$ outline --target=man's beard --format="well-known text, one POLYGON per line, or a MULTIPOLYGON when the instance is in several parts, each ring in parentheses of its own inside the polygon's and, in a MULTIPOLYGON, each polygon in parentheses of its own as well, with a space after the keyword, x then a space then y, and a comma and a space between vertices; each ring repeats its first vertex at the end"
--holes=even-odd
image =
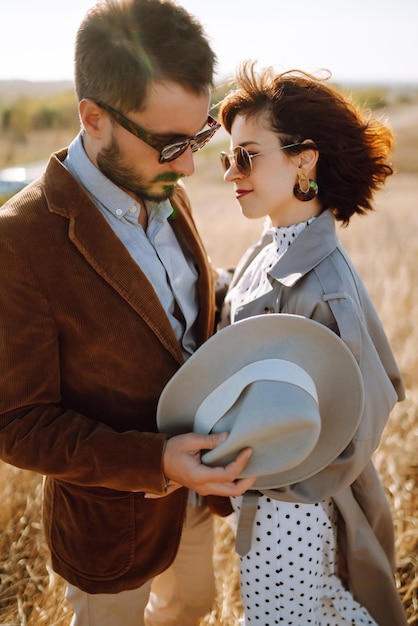
POLYGON ((132 169, 127 166, 121 166, 122 160, 121 152, 118 143, 113 136, 110 146, 101 150, 97 155, 97 161, 100 171, 110 180, 120 188, 133 192, 136 196, 145 200, 156 201, 162 201, 170 198, 173 192, 175 184, 180 177, 173 173, 165 172, 156 177, 152 182, 166 181, 167 185, 162 187, 159 193, 151 191, 150 186, 146 184, 143 178, 139 175, 132 172, 132 169))

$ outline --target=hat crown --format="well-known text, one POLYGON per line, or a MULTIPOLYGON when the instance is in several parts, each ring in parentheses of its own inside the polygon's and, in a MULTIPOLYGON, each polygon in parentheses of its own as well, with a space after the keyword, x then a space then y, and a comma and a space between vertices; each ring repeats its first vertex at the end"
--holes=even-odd
MULTIPOLYGON (((192 355, 167 384, 160 398, 157 411, 157 424, 161 432, 176 434, 191 432, 194 428, 196 413, 201 410, 209 426, 206 431, 223 429, 227 421, 230 435, 221 445, 232 444, 237 436, 234 458, 245 445, 254 449, 250 461, 256 458, 251 475, 259 476, 251 489, 275 489, 307 479, 320 471, 339 456, 350 443, 358 428, 364 409, 364 387, 361 371, 355 358, 345 343, 332 331, 318 322, 298 315, 275 313, 247 318, 222 329, 208 340, 192 355), (212 416, 210 405, 206 416, 201 407, 214 390, 252 362, 282 360, 301 367, 312 379, 317 392, 318 402, 304 389, 289 382, 264 380, 262 375, 248 384, 245 394, 243 385, 233 401, 224 402, 223 408, 212 416), (321 424, 320 435, 311 453, 288 470, 281 470, 278 448, 283 439, 283 425, 274 421, 281 416, 275 404, 282 406, 282 385, 286 385, 287 415, 282 414, 291 424, 300 417, 301 411, 294 417, 290 396, 297 389, 296 405, 310 416, 307 397, 314 403, 313 410, 319 410, 321 424), (272 437, 269 429, 275 425, 282 434, 277 438, 272 437), (248 429, 245 441, 241 437, 240 428, 248 429), (243 406, 252 419, 242 419, 243 406), (261 422, 262 418, 266 420, 267 437, 261 422), (248 408, 254 400, 255 410, 248 408)), ((213 450, 204 453, 201 460, 223 467, 230 456, 224 457, 225 447, 218 446, 213 450)), ((294 431, 294 444, 288 444, 288 450, 298 458, 301 447, 294 431)))
POLYGON ((321 423, 317 400, 303 388, 292 383, 273 380, 257 380, 244 388, 237 400, 216 423, 210 432, 230 432, 228 438, 214 449, 203 454, 202 461, 209 466, 217 465, 220 454, 223 465, 233 461, 236 456, 237 451, 257 442, 250 459, 241 476, 248 476, 269 474, 273 466, 277 472, 287 471, 304 460, 313 449, 320 435, 321 423))

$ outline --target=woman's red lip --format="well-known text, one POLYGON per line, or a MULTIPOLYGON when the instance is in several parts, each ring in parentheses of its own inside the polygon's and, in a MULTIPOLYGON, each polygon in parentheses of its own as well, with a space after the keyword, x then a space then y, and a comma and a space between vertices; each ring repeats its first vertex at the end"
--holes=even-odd
POLYGON ((236 198, 238 199, 252 192, 252 190, 238 189, 237 189, 235 193, 236 194, 236 198))

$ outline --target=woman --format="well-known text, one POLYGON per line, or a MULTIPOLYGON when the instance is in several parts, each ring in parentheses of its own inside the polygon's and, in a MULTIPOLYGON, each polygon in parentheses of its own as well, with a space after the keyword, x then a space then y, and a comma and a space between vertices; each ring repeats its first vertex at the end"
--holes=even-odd
MULTIPOLYGON (((268 218, 260 242, 246 252, 235 270, 224 304, 221 326, 255 315, 273 313, 289 313, 311 318, 333 330, 346 342, 360 365, 365 389, 365 405, 359 429, 347 449, 317 474, 299 483, 260 493, 249 552, 240 556, 241 591, 247 624, 328 625, 361 624, 395 626, 406 625, 406 618, 393 581, 394 550, 392 521, 389 507, 371 459, 394 403, 404 398, 401 377, 377 314, 357 273, 335 235, 335 220, 347 225, 354 213, 365 214, 372 209, 373 194, 394 171, 386 160, 394 139, 391 130, 383 123, 362 111, 324 81, 296 70, 275 76, 270 68, 257 73, 253 63, 246 62, 237 75, 237 89, 227 96, 221 106, 221 121, 231 137, 232 155, 221 153, 225 181, 232 182, 243 214, 246 218, 268 218)), ((245 496, 233 499, 234 509, 239 513, 247 500, 245 496)))

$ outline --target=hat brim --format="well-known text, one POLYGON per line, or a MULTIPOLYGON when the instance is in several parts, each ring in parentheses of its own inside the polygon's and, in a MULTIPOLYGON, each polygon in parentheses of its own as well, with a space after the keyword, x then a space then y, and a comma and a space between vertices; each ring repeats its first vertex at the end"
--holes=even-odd
MULTIPOLYGON (((244 319, 225 328, 213 336, 192 355, 167 384, 162 393, 158 404, 157 421, 159 431, 174 435, 192 432, 196 411, 208 394, 234 372, 256 360, 276 358, 292 361, 307 371, 315 383, 321 420, 321 433, 312 451, 300 464, 286 471, 269 473, 269 468, 261 466, 251 468, 251 474, 243 472, 241 476, 252 475, 259 476, 252 489, 272 489, 286 486, 306 479, 320 471, 339 456, 351 441, 361 420, 364 402, 364 390, 360 369, 350 350, 338 336, 323 325, 304 317, 286 314, 269 314, 244 319)), ((211 466, 216 460, 216 455, 211 454, 211 466)), ((252 440, 248 445, 257 445, 252 440)), ((219 465, 223 464, 220 457, 219 465)))

